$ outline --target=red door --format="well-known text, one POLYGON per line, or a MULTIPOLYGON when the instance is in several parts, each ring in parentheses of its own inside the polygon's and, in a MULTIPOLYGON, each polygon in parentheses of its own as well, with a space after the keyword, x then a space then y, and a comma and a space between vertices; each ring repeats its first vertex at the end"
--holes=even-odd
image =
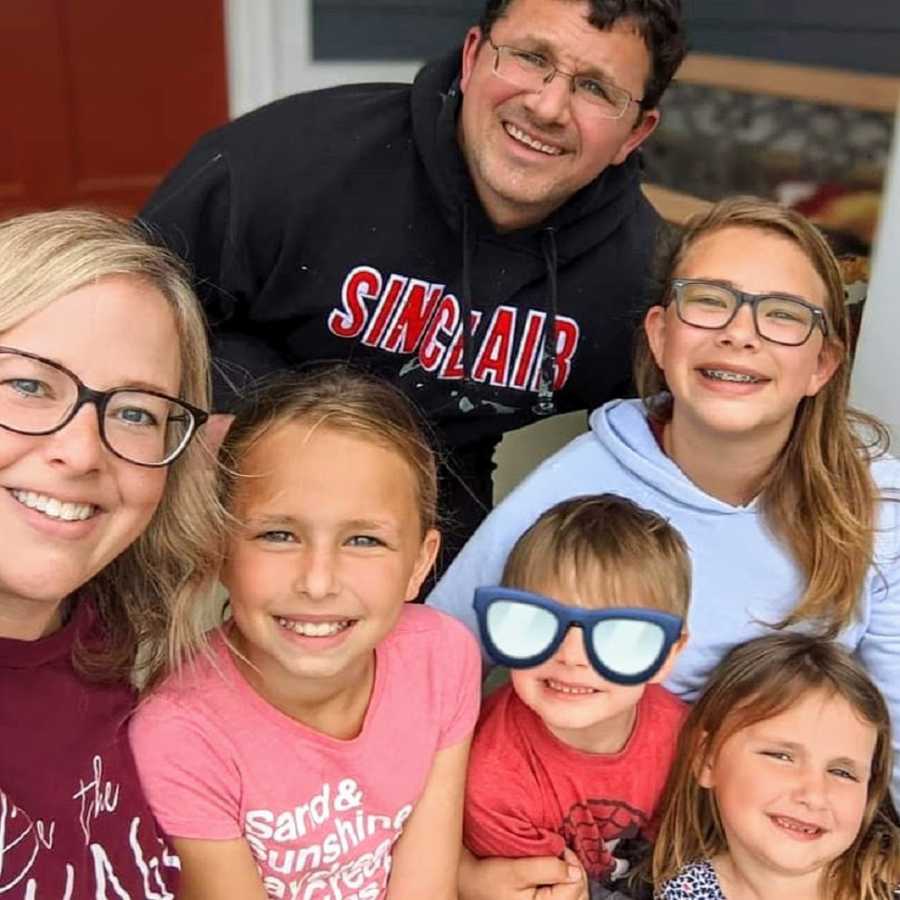
POLYGON ((153 0, 152 4, 125 0, 1 0, 0 11, 0 217, 24 211, 74 205, 99 207, 133 214, 163 176, 202 132, 227 119, 227 96, 222 0, 153 0))

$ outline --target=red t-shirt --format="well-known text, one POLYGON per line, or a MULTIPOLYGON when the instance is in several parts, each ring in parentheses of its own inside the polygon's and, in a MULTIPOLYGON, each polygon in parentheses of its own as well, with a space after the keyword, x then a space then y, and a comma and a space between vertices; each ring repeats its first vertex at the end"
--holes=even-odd
POLYGON ((638 705, 635 726, 624 748, 616 754, 593 754, 572 748, 558 740, 535 713, 519 699, 511 685, 503 686, 485 701, 471 750, 465 804, 465 844, 475 855, 508 857, 559 856, 567 845, 578 855, 592 881, 606 882, 626 874, 630 858, 641 854, 656 830, 652 823, 674 755, 677 736, 687 712, 686 705, 659 685, 648 685, 638 705))
POLYGON ((161 842, 139 784, 127 737, 127 720, 136 699, 128 684, 97 684, 86 681, 72 668, 71 651, 76 634, 89 641, 96 635, 94 610, 87 600, 79 602, 69 623, 49 637, 35 641, 0 639, 0 900, 26 898, 62 900, 171 900, 175 896, 179 862, 161 842))

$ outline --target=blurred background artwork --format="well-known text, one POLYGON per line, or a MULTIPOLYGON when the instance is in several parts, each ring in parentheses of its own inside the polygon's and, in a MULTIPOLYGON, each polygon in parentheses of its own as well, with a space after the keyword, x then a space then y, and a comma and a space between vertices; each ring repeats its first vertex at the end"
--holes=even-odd
MULTIPOLYGON (((0 5, 0 103, 4 112, 4 140, 0 142, 0 218, 31 209, 76 205, 100 206, 131 215, 201 133, 234 116, 289 93, 345 82, 410 80, 423 60, 459 46, 467 28, 477 20, 483 0, 156 0, 148 4, 106 0, 5 0, 0 5)), ((893 134, 900 95, 900 0, 683 0, 692 51, 663 100, 663 123, 643 150, 648 197, 675 224, 719 197, 739 192, 778 197, 823 225, 843 258, 849 298, 857 324, 870 289, 871 255, 887 193, 900 199, 899 178, 890 179, 893 134)), ((893 312, 897 249, 881 253, 883 304, 891 304, 879 326, 900 335, 900 310, 893 312)), ((550 429, 552 444, 585 427, 582 415, 550 429)), ((899 408, 886 416, 900 435, 899 408)), ((881 359, 871 360, 872 376, 883 370, 881 359)), ((885 346, 870 351, 880 358, 885 346)))

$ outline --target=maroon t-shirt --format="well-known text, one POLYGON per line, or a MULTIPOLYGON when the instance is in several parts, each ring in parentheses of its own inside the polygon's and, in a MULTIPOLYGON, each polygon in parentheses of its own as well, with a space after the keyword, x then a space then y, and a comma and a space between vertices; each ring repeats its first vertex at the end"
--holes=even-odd
POLYGON ((0 638, 0 900, 173 900, 179 863, 160 838, 140 788, 127 737, 127 720, 136 700, 130 686, 90 683, 76 673, 71 662, 71 649, 77 633, 90 640, 95 629, 95 613, 89 601, 80 601, 67 625, 47 638, 31 642, 0 638))

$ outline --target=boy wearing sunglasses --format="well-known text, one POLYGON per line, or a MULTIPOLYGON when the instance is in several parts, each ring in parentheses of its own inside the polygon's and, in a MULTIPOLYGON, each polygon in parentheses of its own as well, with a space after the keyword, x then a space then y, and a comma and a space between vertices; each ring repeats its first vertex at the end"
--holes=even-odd
POLYGON ((615 891, 636 856, 642 855, 654 833, 654 816, 674 754, 677 735, 686 713, 685 704, 660 686, 686 641, 685 621, 690 595, 690 563, 684 539, 663 518, 619 496, 607 494, 567 499, 547 511, 519 538, 506 563, 502 586, 478 588, 474 602, 484 645, 495 662, 510 668, 510 682, 486 699, 471 750, 466 796, 464 842, 479 857, 561 856, 566 848, 576 854, 590 883, 590 898, 629 896, 615 891))

